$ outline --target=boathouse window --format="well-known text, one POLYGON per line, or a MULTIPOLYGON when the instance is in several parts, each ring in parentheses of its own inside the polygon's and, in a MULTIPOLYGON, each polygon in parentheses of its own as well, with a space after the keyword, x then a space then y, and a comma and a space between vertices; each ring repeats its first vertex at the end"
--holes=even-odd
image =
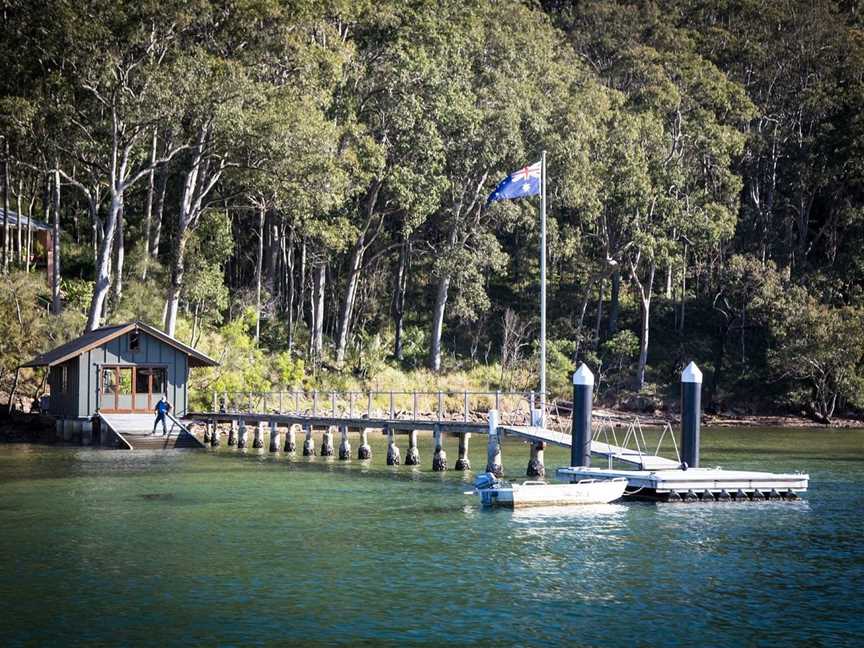
POLYGON ((64 365, 60 367, 60 389, 61 393, 68 393, 68 367, 64 365))
POLYGON ((130 351, 134 352, 139 350, 140 346, 139 331, 134 330, 129 333, 129 347, 130 351))

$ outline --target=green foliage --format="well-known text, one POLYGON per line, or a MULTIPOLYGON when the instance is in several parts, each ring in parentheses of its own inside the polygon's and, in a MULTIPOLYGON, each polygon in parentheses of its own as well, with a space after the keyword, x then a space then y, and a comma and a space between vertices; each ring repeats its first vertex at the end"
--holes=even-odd
POLYGON ((824 306, 797 290, 796 298, 788 301, 782 317, 775 320, 773 329, 779 344, 769 352, 769 364, 780 378, 790 378, 809 389, 810 397, 806 402, 818 415, 827 420, 832 417, 839 399, 857 406, 864 404, 864 313, 858 309, 848 307, 834 308, 824 306))
MULTIPOLYGON (((108 321, 139 319, 161 327, 168 292, 180 299, 177 335, 223 362, 218 369, 192 372, 195 389, 250 390, 304 386, 363 388, 372 385, 536 389, 536 359, 518 351, 537 347, 537 199, 483 205, 498 179, 547 152, 549 390, 567 398, 575 362, 588 361, 605 396, 624 392, 634 376, 648 398, 674 393, 678 370, 690 358, 704 366, 712 401, 808 402, 820 416, 861 406, 857 327, 864 302, 864 86, 860 81, 864 42, 854 4, 781 0, 776 3, 608 2, 412 2, 251 2, 37 3, 12 0, 3 7, 8 31, 0 57, 0 133, 8 152, 13 203, 52 219, 45 181, 59 169, 63 315, 47 317, 48 290, 40 276, 10 273, 0 304, 2 370, 79 332, 87 304, 106 291, 108 321), (122 205, 126 256, 121 300, 96 275, 107 264, 117 287, 117 241, 108 241, 100 264, 89 240, 122 205), (506 311, 522 326, 512 357, 501 352, 506 311), (158 258, 147 257, 145 215, 150 213, 150 237, 161 214, 158 258), (392 359, 397 315, 403 328, 401 364, 392 359), (435 355, 444 357, 441 376, 420 370, 435 355), (157 156, 172 156, 149 174, 154 136, 157 156), (311 286, 323 275, 321 295, 311 286)), ((34 244, 41 273, 47 251, 34 244)))

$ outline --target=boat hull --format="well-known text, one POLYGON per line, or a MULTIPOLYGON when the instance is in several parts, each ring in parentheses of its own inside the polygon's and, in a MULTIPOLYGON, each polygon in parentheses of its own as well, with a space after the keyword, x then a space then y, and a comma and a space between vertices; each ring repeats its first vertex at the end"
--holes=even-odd
POLYGON ((483 506, 497 506, 509 508, 518 508, 536 506, 565 506, 609 503, 622 497, 627 484, 624 478, 614 480, 587 480, 570 484, 549 484, 542 482, 527 482, 510 486, 477 490, 483 506))

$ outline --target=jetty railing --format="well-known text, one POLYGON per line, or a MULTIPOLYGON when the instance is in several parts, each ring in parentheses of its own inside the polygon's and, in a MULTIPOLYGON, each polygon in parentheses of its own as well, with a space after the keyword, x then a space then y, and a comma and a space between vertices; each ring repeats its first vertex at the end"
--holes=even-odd
POLYGON ((212 412, 263 414, 296 414, 305 416, 353 419, 368 418, 373 419, 481 422, 487 420, 489 410, 498 410, 501 423, 513 425, 531 425, 531 409, 540 406, 540 394, 536 392, 495 391, 491 392, 465 391, 407 391, 393 390, 371 391, 341 391, 292 390, 288 391, 274 391, 212 392, 212 412))

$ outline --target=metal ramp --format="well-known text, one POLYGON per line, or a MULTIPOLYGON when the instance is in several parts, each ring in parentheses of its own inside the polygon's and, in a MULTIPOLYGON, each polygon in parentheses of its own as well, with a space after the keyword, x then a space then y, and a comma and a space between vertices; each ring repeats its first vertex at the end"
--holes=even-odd
MULTIPOLYGON (((591 444, 591 453, 605 458, 611 461, 616 460, 630 465, 637 466, 639 470, 670 470, 679 469, 681 465, 680 461, 676 461, 641 451, 635 432, 629 433, 624 442, 632 435, 636 440, 637 449, 633 449, 615 444, 596 440, 596 436, 604 430, 602 424, 595 432, 591 444)), ((542 427, 502 425, 498 428, 506 433, 532 441, 541 441, 560 446, 571 447, 571 435, 542 427)))
POLYGON ((163 437, 161 423, 155 436, 151 434, 155 417, 149 414, 106 414, 100 413, 100 417, 123 442, 131 449, 150 449, 205 448, 206 446, 175 418, 168 414, 168 434, 163 437))

